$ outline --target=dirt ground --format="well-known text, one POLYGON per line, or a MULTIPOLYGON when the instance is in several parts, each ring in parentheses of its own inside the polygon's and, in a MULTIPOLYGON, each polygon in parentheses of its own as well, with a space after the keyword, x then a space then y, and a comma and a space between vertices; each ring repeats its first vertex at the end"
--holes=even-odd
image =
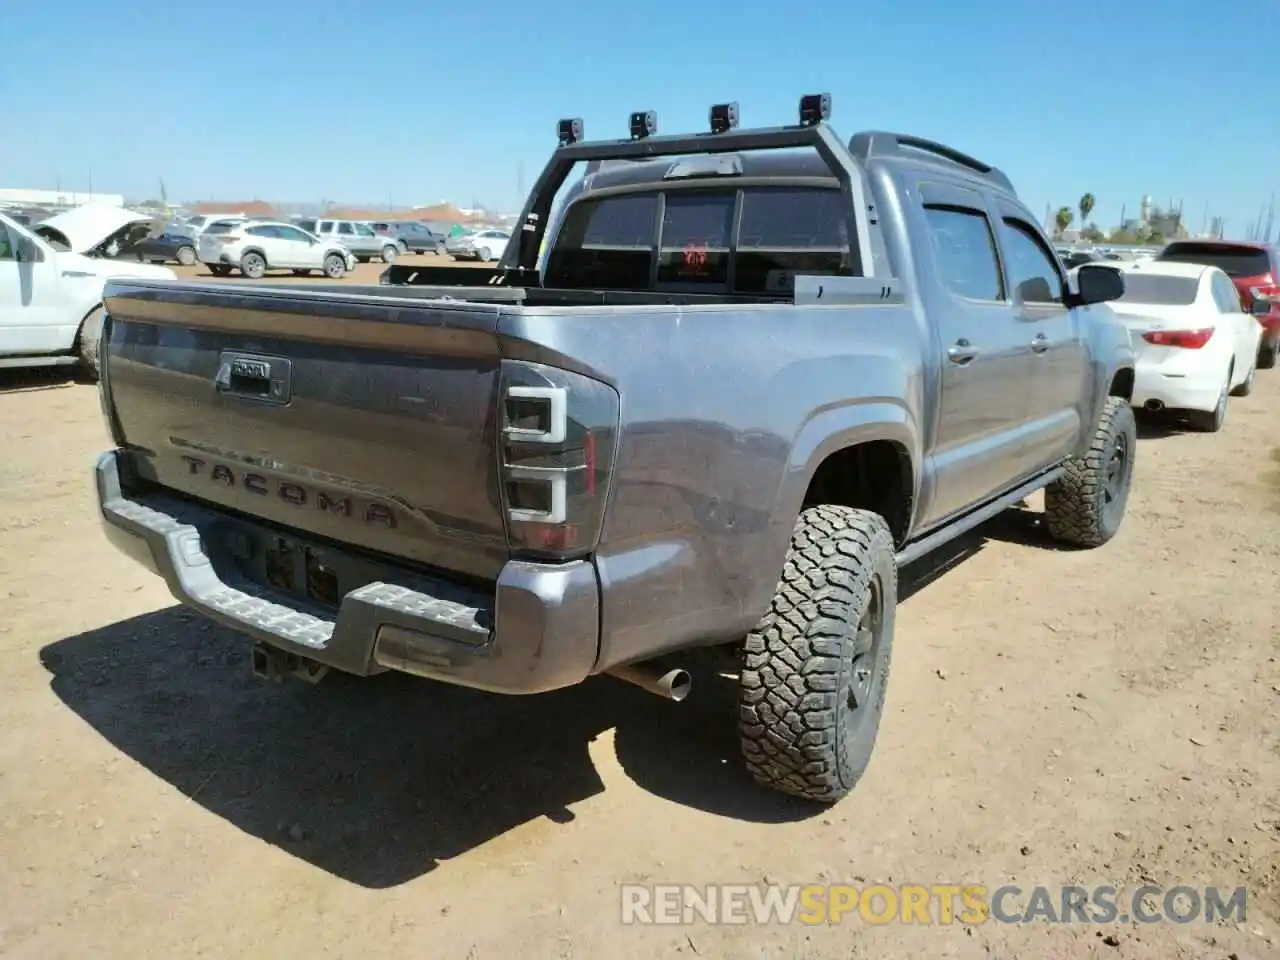
POLYGON ((506 699, 397 676, 275 687, 251 677, 246 639, 180 610, 158 580, 111 550, 98 528, 88 471, 107 441, 94 390, 55 373, 0 373, 0 931, 0 955, 25 958, 178 957, 686 958, 1259 958, 1280 956, 1280 670, 1275 597, 1280 591, 1280 371, 1260 373, 1254 396, 1233 401, 1225 430, 1216 436, 1145 430, 1127 520, 1117 541, 1093 553, 1050 549, 1031 514, 1006 514, 951 554, 905 571, 892 681, 877 753, 861 786, 841 805, 819 810, 754 789, 739 768, 730 685, 710 682, 676 705, 608 679, 540 697, 506 699), (836 925, 622 926, 619 882, 669 883, 1036 884, 1247 886, 1245 922, 1085 925, 871 925, 855 915, 836 925))

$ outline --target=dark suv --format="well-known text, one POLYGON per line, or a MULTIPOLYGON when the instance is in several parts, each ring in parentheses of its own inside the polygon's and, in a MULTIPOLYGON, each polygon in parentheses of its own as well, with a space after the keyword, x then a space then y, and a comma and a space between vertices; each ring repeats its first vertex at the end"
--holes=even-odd
POLYGON ((1257 242, 1188 240, 1171 242, 1157 256, 1156 260, 1208 264, 1222 269, 1233 281, 1245 311, 1249 312, 1255 299, 1261 297, 1271 300, 1270 310, 1257 318, 1263 327, 1263 336, 1259 348, 1258 367, 1264 369, 1274 367, 1280 354, 1280 246, 1257 242))
POLYGON ((446 240, 443 235, 436 233, 420 221, 384 221, 371 224, 376 233, 387 236, 394 236, 403 243, 409 252, 443 254, 446 240))

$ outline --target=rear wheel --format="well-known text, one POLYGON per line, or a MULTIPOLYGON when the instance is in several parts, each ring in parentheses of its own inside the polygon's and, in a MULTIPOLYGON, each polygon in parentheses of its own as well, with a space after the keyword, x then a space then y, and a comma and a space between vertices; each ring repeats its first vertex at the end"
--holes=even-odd
POLYGON ((482 262, 489 262, 492 258, 491 251, 486 246, 478 251, 478 259, 482 262))
POLYGON ((240 261, 240 271, 248 279, 260 279, 266 274, 267 264, 265 258, 259 253, 251 251, 243 255, 240 261))
POLYGON ((1260 349, 1257 364, 1257 369, 1271 369, 1275 367, 1280 356, 1280 340, 1269 343, 1264 343, 1260 349))
POLYGON ((1221 387, 1215 408, 1211 411, 1203 411, 1193 410, 1188 412, 1188 422, 1195 431, 1214 433, 1219 432, 1224 424, 1227 412, 1231 372, 1229 371, 1221 387))
POLYGON ((193 246, 179 246, 176 252, 176 258, 179 264, 186 266, 192 266, 196 261, 196 252, 193 246))
POLYGON ((85 317, 81 324, 76 341, 76 349, 79 359, 79 366, 84 378, 92 382, 97 382, 100 377, 100 366, 98 353, 106 307, 98 306, 85 317))
POLYGON ((1045 489, 1045 523, 1050 536, 1060 542, 1082 547, 1097 547, 1109 541, 1118 531, 1124 516, 1131 483, 1137 439, 1136 421, 1129 401, 1121 397, 1107 397, 1088 452, 1082 457, 1067 462, 1063 476, 1045 489))
POLYGON ((325 257, 323 267, 324 274, 331 279, 338 279, 343 277, 346 271, 346 264, 342 256, 335 253, 331 253, 325 257))
POLYGON ((1257 363, 1256 357, 1247 378, 1231 392, 1231 395, 1237 397, 1245 397, 1250 395, 1253 391, 1256 377, 1257 363))
POLYGON ((380 255, 383 262, 389 264, 394 262, 397 258, 399 254, 398 248, 393 245, 387 245, 382 248, 380 255))
POLYGON ((804 509, 795 525, 787 558, 769 611, 745 640, 745 656, 740 683, 740 734, 745 765, 758 784, 802 798, 833 804, 851 791, 869 763, 878 731, 888 679, 897 599, 897 577, 894 542, 885 520, 875 513, 841 506, 825 505, 804 509))

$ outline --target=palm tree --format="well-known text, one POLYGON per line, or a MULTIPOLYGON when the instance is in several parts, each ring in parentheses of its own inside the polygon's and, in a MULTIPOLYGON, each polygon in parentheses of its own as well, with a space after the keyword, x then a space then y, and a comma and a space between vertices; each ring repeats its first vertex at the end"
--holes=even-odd
POLYGON ((1057 212, 1055 216, 1055 222, 1057 230, 1057 236, 1061 237, 1064 232, 1070 225, 1074 218, 1074 213, 1069 207, 1063 206, 1057 212))
POLYGON ((1086 192, 1079 200, 1078 207, 1081 217, 1081 221, 1082 225, 1086 223, 1091 213, 1095 206, 1096 200, 1094 195, 1090 192, 1086 192))

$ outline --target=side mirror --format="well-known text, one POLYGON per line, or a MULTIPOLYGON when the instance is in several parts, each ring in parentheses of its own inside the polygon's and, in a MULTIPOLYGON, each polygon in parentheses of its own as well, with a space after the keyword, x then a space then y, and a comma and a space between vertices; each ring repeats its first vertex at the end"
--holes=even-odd
POLYGON ((1256 296, 1252 302, 1250 310, 1251 315, 1255 317, 1263 317, 1269 315, 1274 303, 1271 299, 1259 296, 1256 296))
POLYGON ((1072 299, 1072 306, 1082 306, 1113 301, 1121 298, 1125 292, 1125 280, 1122 272, 1114 268, 1097 264, 1087 263, 1080 266, 1073 271, 1076 290, 1072 299))

